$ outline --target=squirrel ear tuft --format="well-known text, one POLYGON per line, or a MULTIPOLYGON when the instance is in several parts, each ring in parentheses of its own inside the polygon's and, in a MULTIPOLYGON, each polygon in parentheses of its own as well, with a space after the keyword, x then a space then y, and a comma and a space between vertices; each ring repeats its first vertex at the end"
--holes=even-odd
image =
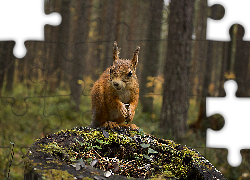
POLYGON ((134 68, 137 66, 138 60, 138 56, 140 48, 139 45, 136 50, 134 52, 133 57, 131 61, 132 61, 132 64, 134 68))
POLYGON ((119 59, 119 54, 120 52, 116 41, 114 42, 113 53, 113 60, 115 61, 119 59))

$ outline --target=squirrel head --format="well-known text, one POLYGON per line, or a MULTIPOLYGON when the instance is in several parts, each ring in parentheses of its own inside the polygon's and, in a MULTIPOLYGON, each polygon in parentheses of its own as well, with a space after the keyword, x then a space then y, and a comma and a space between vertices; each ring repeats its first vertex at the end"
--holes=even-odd
POLYGON ((133 56, 131 60, 125 59, 121 59, 119 58, 119 54, 120 52, 116 42, 114 42, 113 53, 113 64, 110 68, 110 80, 112 84, 113 87, 118 91, 122 91, 126 89, 129 89, 135 85, 133 84, 137 82, 136 72, 136 68, 138 61, 138 56, 140 48, 138 45, 137 49, 134 52, 133 56))

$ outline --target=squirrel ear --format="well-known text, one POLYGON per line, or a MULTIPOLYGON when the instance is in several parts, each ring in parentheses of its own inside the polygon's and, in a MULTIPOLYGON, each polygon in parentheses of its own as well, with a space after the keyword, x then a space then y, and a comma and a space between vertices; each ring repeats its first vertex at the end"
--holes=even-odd
POLYGON ((140 48, 139 45, 136 50, 134 52, 133 57, 131 61, 134 68, 135 68, 138 62, 138 56, 140 48))
POLYGON ((116 40, 114 43, 113 52, 113 60, 115 61, 119 59, 119 53, 120 53, 119 49, 117 45, 117 44, 116 40))

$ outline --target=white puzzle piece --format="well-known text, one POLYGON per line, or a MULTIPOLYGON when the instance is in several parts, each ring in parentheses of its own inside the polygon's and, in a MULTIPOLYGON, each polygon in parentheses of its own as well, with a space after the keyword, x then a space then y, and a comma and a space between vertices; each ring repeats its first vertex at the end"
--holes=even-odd
POLYGON ((238 1, 232 0, 208 0, 208 6, 212 6, 213 5, 218 4, 222 5, 225 9, 225 13, 224 17, 220 20, 214 20, 210 18, 207 18, 207 31, 206 38, 207 40, 222 41, 231 41, 230 37, 229 32, 230 27, 234 24, 241 24, 245 29, 245 35, 243 39, 245 41, 250 41, 250 25, 249 21, 250 13, 249 9, 250 1, 248 0, 236 0, 238 1))
POLYGON ((249 129, 250 125, 250 98, 239 98, 235 96, 237 89, 237 83, 233 80, 225 81, 224 88, 226 92, 226 97, 206 97, 206 108, 207 106, 206 112, 208 117, 215 114, 221 114, 225 120, 225 124, 223 128, 219 131, 215 131, 211 129, 208 129, 207 132, 206 146, 210 148, 228 148, 228 161, 230 165, 235 167, 241 165, 242 158, 240 152, 241 149, 250 149, 250 140, 249 142, 250 133, 249 129))
POLYGON ((27 40, 33 40, 44 41, 44 25, 47 24, 55 25, 59 25, 61 20, 61 16, 57 13, 52 13, 47 16, 44 12, 44 0, 0 0, 0 26, 1 24, 0 33, 0 41, 8 41, 13 40, 16 42, 13 53, 16 57, 21 58, 25 56, 27 50, 26 49, 24 43, 27 40))

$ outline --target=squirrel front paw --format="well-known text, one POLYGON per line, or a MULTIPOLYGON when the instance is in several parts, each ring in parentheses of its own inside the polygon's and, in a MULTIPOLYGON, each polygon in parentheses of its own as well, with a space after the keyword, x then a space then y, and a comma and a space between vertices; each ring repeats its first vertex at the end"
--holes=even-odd
POLYGON ((109 122, 106 122, 101 126, 106 128, 109 129, 119 129, 120 128, 119 124, 115 123, 117 122, 107 121, 109 122))
POLYGON ((132 111, 129 107, 127 114, 126 122, 132 122, 134 115, 135 115, 135 111, 132 111))
POLYGON ((121 107, 120 111, 123 117, 126 118, 128 117, 128 111, 125 104, 122 103, 122 107, 121 107))

